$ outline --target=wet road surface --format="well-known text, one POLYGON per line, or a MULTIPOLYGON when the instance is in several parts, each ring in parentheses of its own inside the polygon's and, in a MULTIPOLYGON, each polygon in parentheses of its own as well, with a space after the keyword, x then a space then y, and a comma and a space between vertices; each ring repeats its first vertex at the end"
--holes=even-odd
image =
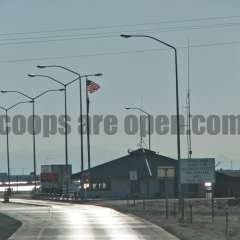
MULTIPOLYGON (((23 222, 23 226, 9 239, 14 240, 41 240, 53 240, 57 239, 72 240, 96 240, 100 239, 109 240, 107 239, 116 240, 177 240, 177 238, 169 234, 159 227, 141 219, 120 213, 112 209, 90 205, 83 205, 47 202, 41 201, 42 206, 11 204, 0 204, 0 211, 23 222)), ((27 203, 34 204, 36 201, 24 200, 27 203)))

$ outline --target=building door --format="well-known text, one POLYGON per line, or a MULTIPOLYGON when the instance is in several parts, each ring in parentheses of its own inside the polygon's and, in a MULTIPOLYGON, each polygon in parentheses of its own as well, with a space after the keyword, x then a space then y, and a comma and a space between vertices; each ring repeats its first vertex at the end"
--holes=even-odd
POLYGON ((159 179, 159 197, 164 198, 166 197, 166 193, 167 195, 167 196, 171 198, 175 197, 175 183, 174 179, 159 179))
POLYGON ((159 188, 158 193, 159 191, 159 197, 165 197, 165 191, 166 193, 165 189, 166 191, 165 182, 163 179, 159 179, 159 188))
POLYGON ((131 194, 139 194, 140 192, 140 184, 138 180, 136 181, 130 181, 131 194))

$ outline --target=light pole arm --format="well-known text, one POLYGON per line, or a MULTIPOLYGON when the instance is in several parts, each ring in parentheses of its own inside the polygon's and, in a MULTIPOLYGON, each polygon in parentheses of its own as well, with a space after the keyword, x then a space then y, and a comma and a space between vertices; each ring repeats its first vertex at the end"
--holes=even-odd
POLYGON ((149 116, 150 116, 152 115, 140 108, 136 108, 134 109, 138 110, 143 113, 149 116))
POLYGON ((80 80, 83 78, 85 78, 95 76, 100 76, 102 75, 90 74, 82 75, 78 74, 78 78, 75 79, 66 84, 66 85, 70 85, 75 82, 75 81, 80 80))
POLYGON ((77 78, 67 83, 66 86, 70 85, 76 81, 79 80, 81 80, 81 75, 77 72, 76 72, 69 68, 63 66, 57 65, 39 65, 36 67, 41 68, 59 68, 65 70, 74 74, 78 76, 77 78))
POLYGON ((138 35, 130 35, 128 36, 135 37, 143 37, 152 39, 161 43, 171 48, 175 51, 177 51, 175 47, 174 46, 163 41, 159 39, 152 36, 146 35, 140 35, 136 34, 138 35))
POLYGON ((78 76, 79 77, 66 84, 67 85, 69 85, 78 80, 81 80, 81 78, 93 76, 102 76, 102 73, 92 74, 88 74, 82 75, 75 71, 69 68, 63 66, 57 65, 39 65, 36 67, 41 68, 59 68, 65 70, 74 74, 78 76))
POLYGON ((42 68, 48 67, 55 68, 60 68, 70 72, 78 76, 79 77, 81 77, 80 74, 74 71, 69 68, 63 66, 57 65, 48 65, 42 66, 40 65, 37 67, 42 68))
POLYGON ((0 91, 3 93, 16 93, 25 97, 31 100, 33 100, 33 98, 26 94, 22 92, 18 91, 14 91, 10 90, 12 91, 0 91))
POLYGON ((6 109, 8 111, 12 109, 21 104, 28 103, 32 103, 32 101, 23 101, 19 102, 13 105, 6 109))
POLYGON ((81 75, 79 75, 79 76, 66 84, 67 86, 70 85, 78 80, 81 80, 81 75))
POLYGON ((66 85, 62 82, 50 76, 38 74, 28 74, 29 77, 42 77, 47 78, 63 86, 64 86, 66 85))
POLYGON ((50 92, 64 91, 63 90, 65 89, 54 89, 52 90, 47 90, 38 95, 33 98, 34 100, 39 98, 44 95, 50 92))
POLYGON ((7 111, 7 109, 1 106, 0 105, 0 109, 4 111, 7 111))
POLYGON ((152 115, 142 109, 138 107, 130 107, 132 108, 127 108, 125 109, 130 109, 137 110, 149 116, 150 116, 152 115))

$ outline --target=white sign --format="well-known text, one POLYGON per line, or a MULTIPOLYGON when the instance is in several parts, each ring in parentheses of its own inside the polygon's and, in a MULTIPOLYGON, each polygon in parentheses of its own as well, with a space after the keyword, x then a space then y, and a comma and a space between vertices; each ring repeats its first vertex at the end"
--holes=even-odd
POLYGON ((175 177, 175 168, 171 166, 159 166, 157 169, 157 175, 159 178, 170 177, 175 177))
POLYGON ((204 184, 205 182, 209 182, 214 183, 215 181, 215 159, 211 158, 201 158, 199 159, 181 159, 180 175, 182 184, 204 184))
POLYGON ((137 171, 133 170, 129 172, 129 177, 131 181, 137 181, 138 180, 138 176, 137 171))

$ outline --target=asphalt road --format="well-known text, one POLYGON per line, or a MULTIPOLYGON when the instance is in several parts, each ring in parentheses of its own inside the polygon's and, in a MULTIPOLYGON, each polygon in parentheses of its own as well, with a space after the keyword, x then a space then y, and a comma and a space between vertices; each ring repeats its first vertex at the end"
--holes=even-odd
POLYGON ((100 239, 109 240, 156 240, 178 240, 176 238, 157 226, 136 217, 123 214, 111 209, 107 208, 90 205, 82 205, 62 203, 44 202, 46 201, 39 202, 24 200, 25 203, 30 204, 39 203, 43 205, 43 206, 13 204, 0 204, 0 212, 3 212, 23 222, 23 226, 9 239, 14 240, 30 240, 35 239, 52 240, 56 239, 73 240, 96 240, 100 239))

